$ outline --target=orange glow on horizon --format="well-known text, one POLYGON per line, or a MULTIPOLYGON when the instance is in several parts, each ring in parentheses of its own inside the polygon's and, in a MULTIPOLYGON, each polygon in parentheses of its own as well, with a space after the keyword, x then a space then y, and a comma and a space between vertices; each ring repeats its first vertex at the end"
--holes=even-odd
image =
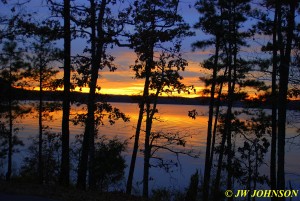
MULTIPOLYGON (((139 86, 138 85, 134 86, 130 86, 110 88, 106 88, 102 87, 101 89, 96 91, 96 93, 99 93, 107 95, 128 95, 126 96, 142 95, 143 93, 143 86, 139 86)), ((193 88, 195 89, 196 93, 195 94, 193 89, 190 93, 191 94, 185 93, 180 93, 175 92, 171 94, 165 94, 165 93, 159 96, 168 97, 166 96, 175 97, 181 97, 190 98, 201 97, 205 97, 208 95, 203 95, 201 91, 205 88, 203 87, 197 87, 193 88)), ((71 91, 85 93, 89 93, 90 90, 89 87, 76 87, 75 90, 71 91)), ((17 88, 22 88, 26 90, 31 90, 38 91, 41 89, 38 87, 26 87, 14 86, 17 88)), ((55 90, 58 91, 63 91, 64 89, 63 87, 59 87, 55 90)), ((50 89, 43 89, 43 91, 50 91, 50 89)))
MULTIPOLYGON (((115 88, 108 88, 110 89, 105 88, 101 88, 100 93, 102 94, 109 95, 126 95, 130 96, 135 95, 142 95, 143 91, 143 87, 141 86, 131 86, 133 87, 115 88)), ((179 93, 174 93, 170 95, 169 94, 165 94, 159 95, 165 97, 169 96, 174 97, 178 97, 193 98, 203 96, 201 92, 203 89, 202 87, 195 87, 196 91, 196 93, 192 92, 190 94, 186 93, 182 93, 178 94, 179 93)), ((76 87, 74 91, 76 92, 89 93, 89 89, 88 87, 84 87, 80 89, 79 87, 76 87)), ((57 90, 59 91, 63 91, 63 88, 58 88, 57 90)), ((34 90, 39 90, 39 88, 35 88, 34 90)), ((97 91, 98 92, 99 94, 99 91, 97 91)))

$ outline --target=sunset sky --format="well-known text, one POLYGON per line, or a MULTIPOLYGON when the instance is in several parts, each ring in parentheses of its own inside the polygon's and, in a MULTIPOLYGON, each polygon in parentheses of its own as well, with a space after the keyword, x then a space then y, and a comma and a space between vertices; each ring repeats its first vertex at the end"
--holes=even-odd
MULTIPOLYGON (((106 94, 136 95, 142 93, 144 81, 135 79, 134 77, 134 73, 129 67, 134 64, 136 57, 135 53, 131 50, 127 48, 115 47, 108 52, 116 58, 115 63, 118 69, 114 72, 109 72, 107 68, 99 72, 100 77, 97 84, 101 86, 101 93, 106 94)), ((191 31, 195 31, 195 36, 185 38, 182 42, 182 53, 184 58, 188 61, 188 65, 182 75, 184 78, 183 83, 194 86, 196 90, 196 94, 193 93, 189 95, 185 94, 174 94, 174 96, 197 97, 203 88, 203 83, 198 79, 206 74, 205 73, 204 69, 200 67, 200 63, 212 53, 210 50, 197 50, 193 52, 191 46, 192 43, 200 39, 201 40, 209 38, 198 30, 192 28, 191 31)), ((191 27, 198 21, 199 15, 196 9, 194 8, 195 0, 187 0, 183 1, 180 1, 178 13, 181 14, 187 23, 189 23, 191 27)), ((32 13, 36 10, 38 18, 47 18, 50 14, 46 6, 42 6, 41 3, 46 1, 39 1, 33 0, 24 10, 32 13)), ((83 49, 88 45, 83 39, 77 39, 72 41, 72 55, 82 54, 83 49)), ((6 14, 10 15, 10 8, 0 8, 4 15, 6 14)), ((84 0, 71 1, 73 3, 88 2, 84 0)), ((63 44, 62 40, 57 42, 58 46, 62 47, 63 44)), ((124 2, 130 4, 134 0, 127 0, 124 2)), ((82 92, 88 92, 89 89, 83 88, 82 92)), ((58 77, 62 77, 62 72, 60 72, 58 77)))
MULTIPOLYGON (((106 94, 136 95, 142 93, 144 82, 143 80, 135 79, 134 77, 134 73, 129 67, 134 64, 134 62, 136 59, 136 54, 131 50, 127 48, 113 47, 115 48, 109 52, 116 58, 115 63, 118 68, 115 72, 109 72, 108 69, 103 69, 105 70, 99 72, 100 76, 98 83, 101 87, 101 93, 106 94)), ((187 94, 174 94, 174 96, 178 96, 193 97, 199 96, 199 92, 201 91, 203 84, 198 78, 203 75, 204 70, 200 68, 200 63, 205 57, 206 59, 211 52, 210 51, 198 50, 194 52, 192 51, 191 44, 196 41, 200 37, 206 37, 197 30, 191 30, 197 32, 195 36, 186 38, 182 41, 182 52, 185 58, 189 64, 186 69, 182 74, 184 78, 183 82, 187 85, 193 85, 196 90, 196 94, 193 93, 189 95, 187 94)), ((190 24, 191 28, 197 21, 199 16, 194 6, 195 1, 191 0, 187 0, 189 1, 180 2, 180 6, 179 10, 180 14, 184 17, 185 21, 190 24)), ((82 44, 82 40, 76 40, 72 42, 72 54, 80 54, 82 49, 86 44, 82 44)), ((84 88, 82 92, 88 92, 88 88, 84 88)))
MULTIPOLYGON (((144 80, 134 78, 134 72, 128 67, 133 64, 136 57, 135 53, 130 50, 124 50, 116 51, 112 53, 116 58, 116 64, 118 68, 115 72, 110 72, 106 69, 105 69, 99 73, 100 75, 98 83, 101 87, 101 92, 105 94, 115 94, 128 95, 132 94, 137 95, 142 93, 144 82, 144 80)), ((196 87, 196 91, 199 92, 203 85, 199 79, 200 76, 203 76, 200 66, 200 61, 203 56, 201 53, 194 53, 190 52, 185 54, 187 60, 188 60, 189 64, 185 72, 182 73, 184 78, 183 82, 187 85, 193 85, 196 87)), ((194 97, 200 95, 194 94, 187 95, 187 94, 183 96, 194 97)), ((175 94, 173 95, 177 96, 180 94, 175 94)))

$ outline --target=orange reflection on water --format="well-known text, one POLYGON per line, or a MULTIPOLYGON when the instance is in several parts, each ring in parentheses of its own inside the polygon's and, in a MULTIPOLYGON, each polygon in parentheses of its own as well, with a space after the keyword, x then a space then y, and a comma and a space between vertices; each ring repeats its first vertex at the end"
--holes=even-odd
MULTIPOLYGON (((194 109, 195 107, 206 112, 206 106, 198 106, 176 105, 162 104, 158 106, 159 113, 155 115, 157 119, 153 121, 153 132, 169 132, 178 133, 182 135, 191 135, 187 139, 187 146, 200 147, 205 146, 205 141, 207 117, 203 116, 200 116, 195 120, 188 117, 188 111, 194 109)), ((138 117, 138 104, 122 103, 111 103, 113 107, 119 108, 121 112, 125 113, 126 115, 130 117, 130 122, 124 122, 121 120, 116 121, 115 125, 110 125, 107 119, 104 122, 104 126, 99 126, 99 134, 109 137, 117 137, 124 140, 129 140, 129 148, 130 150, 133 143, 133 134, 134 136, 138 117)), ((30 136, 36 136, 38 133, 38 120, 36 111, 31 114, 27 115, 27 117, 19 120, 21 128, 23 128, 20 134, 22 138, 27 138, 30 136)), ((50 113, 53 119, 44 120, 42 124, 49 126, 52 132, 61 132, 62 111, 58 110, 50 113)), ((79 124, 77 125, 70 123, 70 130, 71 138, 75 138, 75 135, 82 134, 84 130, 84 125, 79 124)), ((74 118, 77 114, 86 114, 86 106, 73 106, 71 108, 70 118, 74 118)), ((143 122, 143 125, 140 139, 142 143, 144 139, 144 135, 143 131, 145 127, 143 122)))

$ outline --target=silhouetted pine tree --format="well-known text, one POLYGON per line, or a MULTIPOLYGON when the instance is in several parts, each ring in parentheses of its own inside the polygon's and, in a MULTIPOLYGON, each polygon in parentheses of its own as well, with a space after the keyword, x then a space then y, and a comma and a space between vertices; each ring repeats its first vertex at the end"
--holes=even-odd
MULTIPOLYGON (((97 85, 99 71, 106 67, 111 71, 117 70, 113 62, 115 58, 107 53, 107 49, 112 45, 118 43, 117 37, 123 30, 123 25, 124 21, 127 17, 127 10, 122 12, 120 11, 115 15, 112 14, 112 7, 117 4, 117 1, 101 0, 103 1, 93 0, 89 0, 90 5, 85 4, 78 6, 81 8, 73 8, 75 16, 72 19, 77 26, 78 31, 82 36, 87 38, 87 40, 90 44, 90 47, 85 48, 84 52, 88 52, 90 56, 80 56, 77 63, 79 67, 77 68, 78 76, 77 83, 79 87, 88 86, 90 90, 88 96, 87 108, 88 112, 85 121, 85 128, 83 140, 81 157, 79 162, 77 183, 77 187, 84 189, 86 188, 86 181, 87 171, 88 171, 89 179, 88 181, 90 189, 94 189, 96 184, 95 177, 95 167, 94 163, 95 155, 95 136, 97 133, 97 117, 95 116, 95 112, 101 112, 112 109, 107 108, 108 104, 101 105, 101 103, 97 104, 96 99, 97 90, 99 91, 101 86, 97 85)), ((114 109, 113 112, 120 113, 119 111, 114 109)), ((121 115, 119 118, 128 119, 121 115)))
POLYGON ((143 197, 148 197, 148 188, 151 151, 150 138, 154 116, 157 112, 157 99, 160 94, 187 91, 187 87, 181 83, 182 78, 178 72, 184 70, 187 63, 182 57, 180 53, 180 38, 190 34, 188 31, 189 27, 178 13, 178 7, 179 1, 172 1, 168 0, 160 1, 150 1, 135 1, 134 4, 132 24, 134 25, 135 31, 130 40, 133 48, 138 57, 136 64, 132 67, 136 74, 136 78, 145 80, 142 100, 139 105, 140 107, 139 117, 131 163, 129 175, 127 183, 127 193, 131 192, 135 161, 138 148, 138 143, 140 132, 140 127, 144 112, 146 117, 145 146, 144 151, 143 197), (155 55, 157 55, 157 60, 155 55))
POLYGON ((23 50, 17 46, 16 42, 12 40, 4 42, 2 50, 0 56, 0 75, 1 79, 7 83, 8 85, 6 96, 4 97, 7 101, 7 107, 8 115, 6 115, 8 122, 8 127, 7 131, 8 131, 6 136, 8 144, 8 149, 7 156, 8 160, 7 167, 6 180, 10 180, 12 172, 12 163, 13 149, 16 144, 21 144, 14 133, 18 133, 18 128, 14 128, 14 120, 20 115, 25 112, 25 111, 20 108, 13 93, 13 88, 19 86, 23 86, 22 81, 24 72, 29 65, 26 61, 23 50))

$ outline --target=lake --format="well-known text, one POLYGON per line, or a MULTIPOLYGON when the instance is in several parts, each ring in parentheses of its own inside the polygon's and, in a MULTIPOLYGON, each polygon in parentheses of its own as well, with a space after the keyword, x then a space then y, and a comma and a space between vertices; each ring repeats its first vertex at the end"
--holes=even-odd
MULTIPOLYGON (((172 172, 166 173, 163 169, 155 168, 151 168, 150 173, 151 180, 149 184, 150 188, 156 188, 163 187, 175 189, 183 189, 187 187, 189 182, 190 176, 198 169, 202 174, 204 171, 204 163, 206 136, 208 106, 190 105, 178 105, 162 104, 158 106, 159 113, 155 116, 159 119, 153 123, 153 131, 162 132, 171 132, 178 133, 182 135, 188 135, 186 149, 192 149, 196 152, 200 152, 200 158, 193 158, 183 155, 179 157, 181 166, 173 167, 172 172), (199 115, 195 120, 187 116, 188 111, 196 109, 199 115)), ((117 121, 113 126, 107 122, 99 128, 99 134, 111 138, 115 136, 122 140, 128 140, 128 148, 124 155, 129 166, 134 138, 131 137, 134 135, 138 114, 138 108, 137 104, 125 103, 110 103, 115 107, 119 108, 123 112, 130 117, 130 122, 117 121)), ((300 148, 300 137, 292 138, 298 134, 297 131, 300 123, 296 121, 300 115, 300 113, 295 111, 288 111, 288 122, 286 152, 286 173, 287 181, 291 181, 293 186, 300 187, 300 166, 298 160, 300 148)), ((33 113, 24 118, 16 120, 16 125, 21 128, 18 135, 25 143, 25 146, 29 144, 28 138, 31 136, 37 136, 38 132, 38 121, 36 113, 33 113)), ((134 180, 135 193, 140 193, 142 177, 143 159, 140 152, 136 164, 136 170, 134 180)), ((53 117, 52 121, 45 121, 44 125, 50 126, 53 132, 61 132, 61 121, 62 111, 56 111, 52 113, 53 117)), ((14 155, 13 165, 16 170, 20 163, 21 159, 25 157, 27 146, 20 148, 21 152, 14 155)), ((82 134, 84 127, 80 125, 73 125, 71 122, 70 127, 71 140, 74 140, 75 135, 82 134)), ((78 106, 73 106, 71 110, 71 117, 79 113, 84 113, 83 107, 78 106)), ((165 158, 176 160, 176 157, 168 152, 164 151, 159 153, 165 158)), ((266 166, 261 168, 263 172, 268 172, 269 156, 266 156, 266 166)), ((141 136, 141 143, 143 143, 143 136, 141 136)), ((265 111, 270 114, 270 109, 265 111)), ((127 168, 126 174, 129 172, 127 168)), ((142 144, 139 147, 142 148, 142 144)))

